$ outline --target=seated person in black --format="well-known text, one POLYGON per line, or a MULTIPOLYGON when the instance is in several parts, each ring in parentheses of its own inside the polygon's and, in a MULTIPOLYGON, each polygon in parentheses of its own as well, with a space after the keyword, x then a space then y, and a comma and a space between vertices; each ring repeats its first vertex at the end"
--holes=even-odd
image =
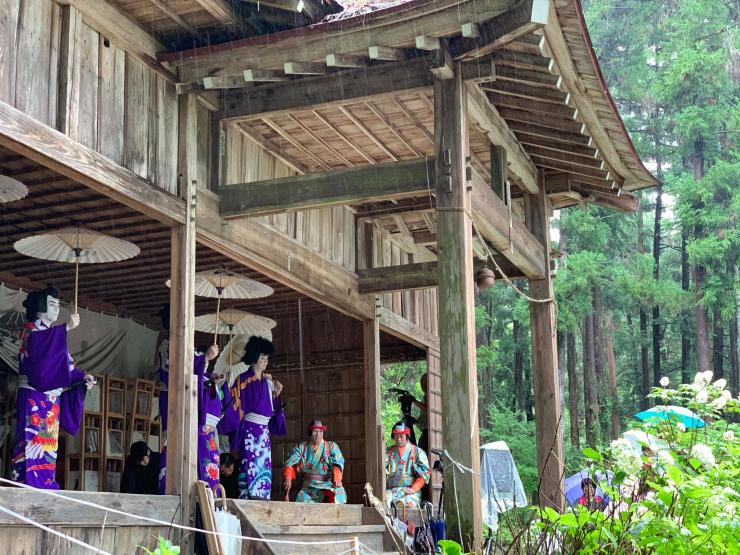
POLYGON ((158 461, 145 442, 141 441, 132 444, 130 448, 130 455, 125 459, 124 468, 121 478, 120 493, 146 494, 150 494, 154 495, 158 494, 158 470, 159 465, 158 461))
POLYGON ((239 497, 237 462, 233 455, 229 453, 220 453, 220 484, 224 487, 227 498, 231 498, 238 499, 239 497))

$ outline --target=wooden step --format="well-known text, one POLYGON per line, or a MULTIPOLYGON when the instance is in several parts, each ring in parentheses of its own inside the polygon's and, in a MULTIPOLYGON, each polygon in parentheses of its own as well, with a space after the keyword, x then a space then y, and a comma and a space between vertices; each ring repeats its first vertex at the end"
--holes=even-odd
POLYGON ((383 533, 385 529, 384 525, 268 525, 258 524, 257 527, 260 533, 264 535, 270 535, 283 534, 290 535, 294 534, 303 535, 321 534, 324 535, 328 534, 353 536, 359 533, 383 533))
POLYGON ((309 505, 300 503, 273 501, 239 500, 234 500, 235 505, 247 515, 252 523, 256 525, 264 524, 275 525, 363 525, 363 505, 355 505, 315 504, 309 505))
POLYGON ((299 528, 325 528, 319 533, 300 533, 288 527, 274 527, 282 530, 280 532, 272 533, 260 530, 263 537, 269 539, 297 541, 310 543, 297 545, 293 544, 271 543, 269 544, 276 555, 334 555, 347 552, 352 546, 350 542, 341 540, 351 540, 356 537, 362 544, 377 554, 385 551, 382 531, 375 531, 376 527, 371 525, 368 531, 364 531, 362 527, 343 527, 347 528, 355 528, 352 533, 332 533, 332 526, 320 527, 295 527, 299 528), (341 541, 341 543, 329 544, 317 544, 309 542, 326 542, 329 541, 341 541))

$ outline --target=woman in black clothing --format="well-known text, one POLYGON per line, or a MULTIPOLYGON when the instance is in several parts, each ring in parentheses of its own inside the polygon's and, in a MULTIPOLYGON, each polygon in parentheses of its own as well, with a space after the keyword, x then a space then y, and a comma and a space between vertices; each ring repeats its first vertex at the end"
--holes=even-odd
POLYGON ((155 495, 158 494, 158 462, 153 460, 153 454, 145 442, 141 441, 132 444, 130 448, 130 453, 125 462, 121 482, 120 493, 149 494, 155 495))

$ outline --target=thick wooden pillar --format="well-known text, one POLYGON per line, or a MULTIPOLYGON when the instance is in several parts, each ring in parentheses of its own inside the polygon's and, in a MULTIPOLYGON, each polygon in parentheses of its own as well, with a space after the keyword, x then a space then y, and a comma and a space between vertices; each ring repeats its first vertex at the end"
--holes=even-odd
MULTIPOLYGON (((539 504, 561 510, 564 504, 563 491, 563 450, 560 389, 557 352, 555 302, 543 303, 530 303, 533 378, 535 403, 536 443, 537 451, 538 475, 541 480, 539 495, 539 504)), ((549 268, 550 249, 549 210, 543 171, 540 170, 538 179, 539 193, 525 196, 525 211, 527 227, 544 247, 543 256, 549 268)), ((549 271, 545 279, 529 281, 529 296, 538 299, 553 298, 552 280, 549 271)))
POLYGON ((190 525, 194 522, 194 485, 197 478, 197 379, 194 375, 194 282, 196 245, 195 208, 197 184, 195 178, 195 149, 197 138, 196 120, 193 116, 196 112, 195 97, 190 97, 186 103, 188 112, 186 119, 186 161, 182 187, 183 195, 186 199, 186 223, 172 228, 171 282, 169 403, 168 412, 166 493, 181 496, 181 522, 190 525))
POLYGON ((385 489, 384 442, 381 414, 380 377, 381 372, 380 359, 379 321, 377 317, 363 322, 364 350, 365 402, 365 443, 366 481, 370 483, 377 497, 383 500, 385 489))
POLYGON ((473 551, 481 547, 482 531, 480 493, 478 404, 473 280, 471 197, 466 93, 459 64, 454 67, 454 78, 434 81, 435 139, 435 180, 437 204, 438 286, 438 305, 442 396, 444 405, 443 418, 444 446, 450 456, 463 465, 472 469, 473 473, 450 469, 445 473, 444 498, 449 538, 458 539, 461 532, 465 544, 473 551))

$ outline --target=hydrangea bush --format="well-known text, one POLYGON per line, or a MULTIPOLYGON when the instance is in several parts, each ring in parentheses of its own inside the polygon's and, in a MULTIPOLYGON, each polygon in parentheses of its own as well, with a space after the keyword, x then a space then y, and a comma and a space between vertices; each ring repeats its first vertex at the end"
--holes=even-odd
POLYGON ((650 395, 657 405, 679 405, 689 408, 704 420, 706 427, 689 429, 677 419, 652 420, 639 424, 638 428, 650 435, 648 443, 642 444, 642 455, 628 439, 619 438, 602 450, 584 449, 592 476, 612 476, 612 483, 598 483, 611 500, 604 511, 573 507, 560 514, 550 508, 540 511, 527 532, 509 552, 530 552, 539 543, 537 552, 626 554, 637 553, 701 554, 740 553, 740 446, 736 437, 736 426, 728 423, 727 416, 740 411, 740 402, 732 397, 723 379, 712 382, 712 372, 698 373, 693 383, 671 388, 667 378, 663 378, 650 395))

